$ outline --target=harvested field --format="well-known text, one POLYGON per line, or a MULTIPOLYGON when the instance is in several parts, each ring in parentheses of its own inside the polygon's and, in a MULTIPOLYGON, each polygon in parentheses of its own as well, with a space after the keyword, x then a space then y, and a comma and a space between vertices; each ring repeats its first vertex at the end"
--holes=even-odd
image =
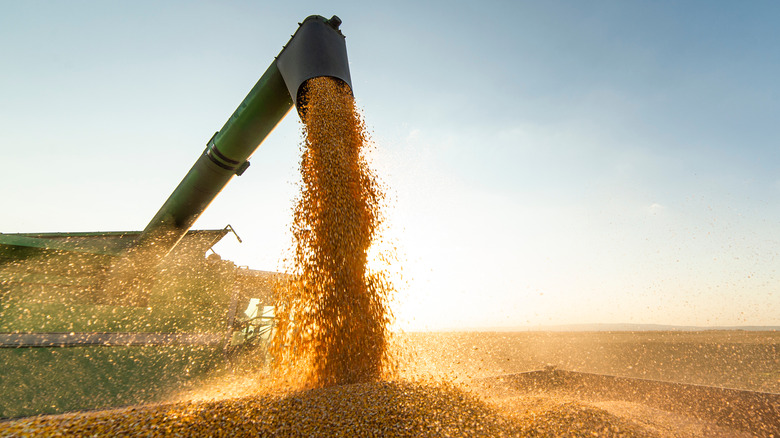
POLYGON ((712 331, 623 332, 450 332, 405 334, 416 365, 413 370, 464 381, 477 378, 536 370, 552 365, 559 369, 612 375, 776 393, 780 393, 780 332, 741 331, 737 330, 712 331))

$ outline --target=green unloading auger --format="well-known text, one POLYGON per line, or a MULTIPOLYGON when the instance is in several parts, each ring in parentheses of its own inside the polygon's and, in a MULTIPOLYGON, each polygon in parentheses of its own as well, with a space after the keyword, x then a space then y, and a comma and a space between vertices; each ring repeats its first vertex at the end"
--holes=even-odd
POLYGON ((249 165, 248 159, 295 104, 300 116, 305 110, 304 104, 306 81, 319 77, 331 77, 341 81, 352 90, 345 40, 339 29, 341 21, 336 15, 329 19, 314 14, 306 18, 265 72, 221 129, 212 136, 202 154, 139 236, 120 257, 114 260, 104 276, 103 288, 125 305, 147 307, 155 269, 179 243, 198 218, 233 177, 242 174, 249 165))
POLYGON ((352 89, 346 49, 345 39, 339 28, 341 21, 336 15, 329 19, 314 14, 306 18, 276 58, 222 128, 209 141, 203 153, 146 227, 133 247, 152 260, 159 261, 173 249, 203 212, 234 175, 241 175, 249 165, 248 159, 295 104, 300 114, 303 110, 302 103, 306 81, 313 78, 326 76, 341 80, 352 89))

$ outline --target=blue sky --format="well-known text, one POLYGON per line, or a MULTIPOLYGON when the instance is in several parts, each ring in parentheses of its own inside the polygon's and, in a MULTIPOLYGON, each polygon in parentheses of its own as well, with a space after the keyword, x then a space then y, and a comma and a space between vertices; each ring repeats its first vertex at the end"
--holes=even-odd
MULTIPOLYGON (((0 217, 1 232, 141 230, 273 59, 301 20, 312 13, 343 18, 355 95, 378 146, 372 158, 394 197, 389 233, 401 250, 406 282, 395 312, 408 328, 499 327, 592 322, 619 322, 714 325, 780 325, 780 284, 777 271, 780 242, 780 87, 779 6, 771 2, 480 2, 458 5, 448 2, 296 2, 292 4, 249 2, 0 2, 0 139, 3 155, 0 188, 5 204, 0 217)), ((286 234, 295 188, 300 126, 291 113, 258 149, 246 174, 232 182, 196 224, 197 228, 235 227, 246 243, 224 241, 218 250, 224 257, 257 269, 274 269, 290 237, 286 234)))

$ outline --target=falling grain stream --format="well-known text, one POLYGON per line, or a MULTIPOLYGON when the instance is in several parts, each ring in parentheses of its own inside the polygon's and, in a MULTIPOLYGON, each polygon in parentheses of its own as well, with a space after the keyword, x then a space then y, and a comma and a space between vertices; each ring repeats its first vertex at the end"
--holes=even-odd
POLYGON ((377 179, 368 166, 365 155, 369 141, 348 87, 331 78, 321 77, 308 81, 308 97, 304 109, 305 136, 300 167, 302 180, 300 194, 295 208, 292 229, 294 244, 289 268, 291 275, 288 281, 280 287, 276 302, 277 328, 272 353, 281 368, 291 370, 300 369, 308 387, 376 381, 389 369, 387 333, 390 320, 388 302, 392 288, 385 273, 370 271, 367 265, 369 250, 380 224, 383 195, 377 179))

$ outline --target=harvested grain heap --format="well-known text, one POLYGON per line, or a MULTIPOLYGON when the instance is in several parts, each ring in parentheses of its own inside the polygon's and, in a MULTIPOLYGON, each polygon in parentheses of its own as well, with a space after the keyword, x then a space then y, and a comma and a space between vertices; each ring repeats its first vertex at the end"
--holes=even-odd
POLYGON ((294 212, 292 228, 294 243, 287 269, 291 275, 278 293, 276 305, 277 328, 271 351, 280 370, 303 376, 303 387, 314 387, 379 380, 388 369, 387 334, 391 316, 387 304, 393 287, 383 272, 371 272, 367 267, 368 253, 381 221, 380 209, 384 196, 376 177, 367 164, 365 153, 370 143, 363 123, 357 111, 349 88, 341 82, 327 76, 308 80, 303 120, 305 137, 302 149, 300 194, 294 212))
POLYGON ((352 436, 363 437, 497 437, 508 436, 552 437, 571 436, 642 437, 654 435, 638 425, 629 423, 600 410, 569 403, 563 404, 532 399, 516 399, 513 409, 517 415, 507 415, 472 395, 450 385, 401 382, 379 382, 319 388, 279 395, 251 396, 218 401, 190 402, 44 417, 36 417, 0 424, 0 437, 67 436, 123 436, 244 437, 270 436, 309 437, 317 436, 330 437, 352 436))

